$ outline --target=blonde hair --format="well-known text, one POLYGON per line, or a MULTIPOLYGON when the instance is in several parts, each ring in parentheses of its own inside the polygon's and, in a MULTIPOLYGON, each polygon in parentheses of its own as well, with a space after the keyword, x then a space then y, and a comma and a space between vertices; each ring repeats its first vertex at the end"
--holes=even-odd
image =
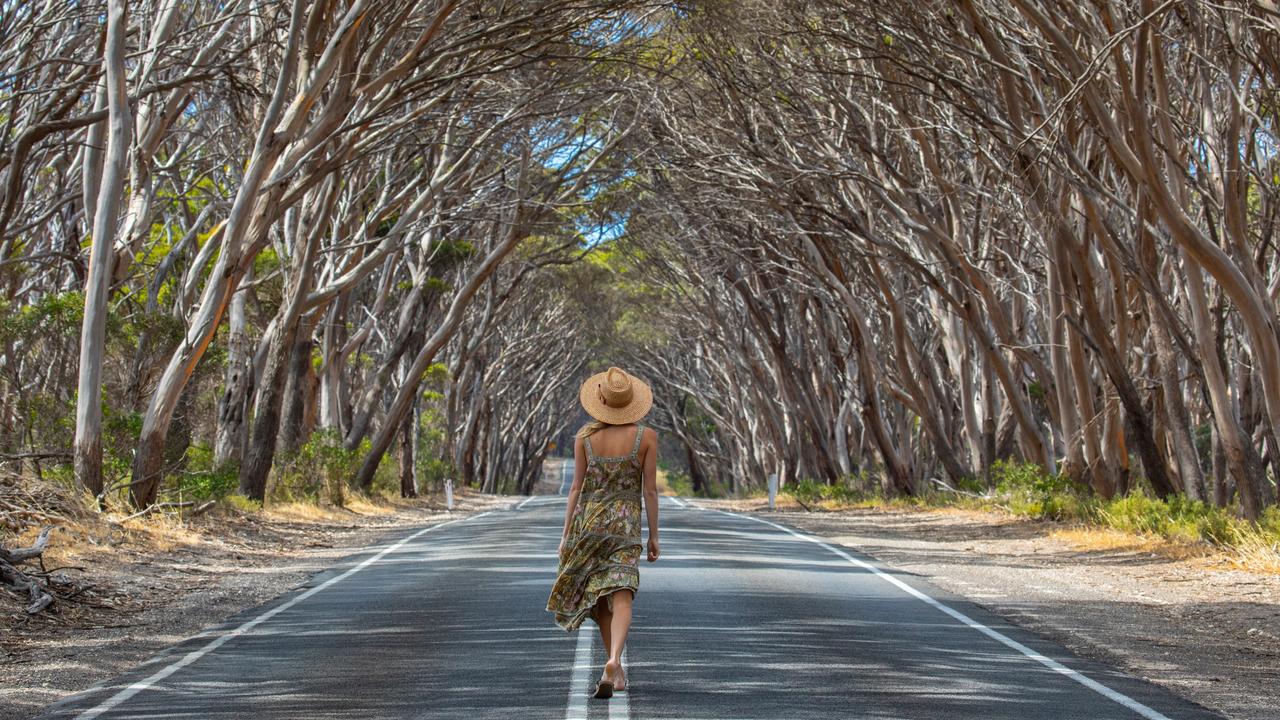
POLYGON ((599 420, 594 420, 584 425, 577 433, 575 437, 581 439, 586 438, 603 428, 611 425, 599 420))

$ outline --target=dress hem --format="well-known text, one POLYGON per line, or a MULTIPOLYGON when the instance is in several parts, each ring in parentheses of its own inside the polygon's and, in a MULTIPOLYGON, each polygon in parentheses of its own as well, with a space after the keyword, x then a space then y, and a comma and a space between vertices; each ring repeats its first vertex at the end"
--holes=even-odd
POLYGON ((585 603, 582 609, 572 614, 566 614, 554 611, 555 615, 555 622, 567 632, 572 632, 578 630, 588 617, 597 622, 595 615, 596 604, 601 596, 608 596, 608 603, 612 612, 612 594, 620 590, 631 590, 634 598, 638 593, 638 586, 624 584, 605 588, 597 592, 591 597, 589 603, 585 603))

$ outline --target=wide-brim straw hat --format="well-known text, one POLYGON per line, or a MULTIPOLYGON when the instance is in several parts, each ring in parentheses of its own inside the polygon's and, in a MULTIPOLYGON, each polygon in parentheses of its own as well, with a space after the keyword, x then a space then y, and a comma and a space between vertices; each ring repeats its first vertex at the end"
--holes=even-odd
POLYGON ((616 367, 610 367, 605 371, 590 376, 581 386, 579 396, 582 406, 590 416, 605 423, 621 425, 636 422, 648 412, 652 405, 652 392, 648 385, 638 378, 616 367))

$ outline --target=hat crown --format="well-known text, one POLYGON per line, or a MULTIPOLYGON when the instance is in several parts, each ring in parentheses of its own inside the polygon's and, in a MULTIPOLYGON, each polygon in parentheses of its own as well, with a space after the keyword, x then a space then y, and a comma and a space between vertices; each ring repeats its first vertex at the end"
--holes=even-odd
POLYGON ((627 405, 631 402, 633 394, 631 379, 624 371, 616 367, 609 367, 604 381, 599 387, 601 398, 608 407, 619 407, 627 405))

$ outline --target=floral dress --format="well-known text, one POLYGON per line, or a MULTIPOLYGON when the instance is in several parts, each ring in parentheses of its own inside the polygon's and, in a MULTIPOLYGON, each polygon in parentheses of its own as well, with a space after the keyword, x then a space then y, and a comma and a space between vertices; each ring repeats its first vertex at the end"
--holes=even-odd
POLYGON ((641 541, 641 505, 642 467, 637 455, 644 429, 639 424, 631 453, 621 456, 595 456, 588 437, 583 440, 588 459, 581 492, 572 517, 565 551, 561 557, 557 576, 545 609, 554 613, 556 623, 568 631, 576 630, 588 616, 596 621, 595 605, 603 594, 612 610, 612 592, 621 589, 639 590, 638 560, 643 548, 641 541))

